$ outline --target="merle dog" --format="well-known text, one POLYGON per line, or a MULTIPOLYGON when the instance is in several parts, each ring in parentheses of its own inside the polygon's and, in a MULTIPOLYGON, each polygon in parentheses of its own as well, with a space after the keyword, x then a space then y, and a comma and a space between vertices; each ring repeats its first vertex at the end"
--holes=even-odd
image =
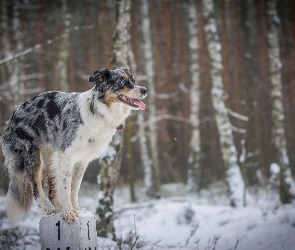
POLYGON ((118 69, 112 70, 102 69, 95 71, 88 81, 96 83, 94 87, 86 92, 78 93, 67 93, 54 91, 42 93, 34 97, 17 107, 7 125, 2 137, 2 148, 5 158, 5 167, 8 171, 10 182, 6 203, 7 213, 12 225, 16 225, 29 209, 35 196, 39 206, 48 214, 60 212, 62 217, 69 222, 75 220, 78 210, 82 209, 78 202, 78 193, 84 172, 90 161, 99 158, 110 142, 118 127, 123 123, 132 110, 145 109, 145 104, 141 101, 147 96, 147 89, 136 85, 134 77, 128 69, 118 69), (47 199, 42 187, 42 180, 49 188, 47 199))

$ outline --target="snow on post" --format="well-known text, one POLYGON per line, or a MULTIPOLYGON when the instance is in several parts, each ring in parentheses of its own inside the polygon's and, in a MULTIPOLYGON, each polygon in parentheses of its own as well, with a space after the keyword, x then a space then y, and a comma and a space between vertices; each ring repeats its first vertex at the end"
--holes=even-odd
POLYGON ((226 171, 229 196, 231 205, 235 207, 240 207, 244 205, 245 184, 243 178, 239 165, 238 166, 237 151, 233 141, 232 127, 228 115, 228 110, 225 104, 225 92, 223 84, 222 73, 223 67, 221 53, 221 45, 218 34, 216 21, 214 18, 214 6, 212 0, 203 0, 202 2, 205 21, 204 27, 211 65, 210 68, 210 73, 212 81, 212 86, 211 90, 212 100, 215 111, 215 118, 219 134, 219 138, 223 160, 226 171))
POLYGON ((59 214, 54 214, 42 217, 40 221, 39 226, 41 246, 41 250, 72 249, 79 250, 90 249, 94 250, 98 249, 97 241, 96 222, 94 215, 89 212, 81 211, 78 215, 77 220, 71 223, 67 223, 59 214))

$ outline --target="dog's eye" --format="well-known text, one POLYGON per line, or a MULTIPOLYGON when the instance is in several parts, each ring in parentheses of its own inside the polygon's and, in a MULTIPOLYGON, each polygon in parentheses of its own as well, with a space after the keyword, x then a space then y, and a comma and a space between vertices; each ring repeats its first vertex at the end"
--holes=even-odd
POLYGON ((125 82, 126 81, 122 80, 120 82, 120 86, 124 86, 125 82))

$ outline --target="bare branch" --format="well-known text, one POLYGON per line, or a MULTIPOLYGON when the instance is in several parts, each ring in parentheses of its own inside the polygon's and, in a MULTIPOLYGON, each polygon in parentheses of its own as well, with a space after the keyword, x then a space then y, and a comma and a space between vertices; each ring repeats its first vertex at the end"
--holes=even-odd
POLYGON ((228 109, 228 112, 231 116, 244 121, 248 121, 250 119, 248 117, 240 114, 230 109, 228 109))
MULTIPOLYGON (((147 127, 151 124, 156 123, 162 120, 170 120, 180 122, 182 122, 190 125, 191 123, 189 119, 173 115, 165 114, 154 117, 154 118, 147 121, 141 124, 141 125, 143 128, 147 127)), ((140 137, 139 132, 130 139, 134 142, 140 137)))
POLYGON ((165 114, 157 116, 152 119, 147 121, 142 124, 143 127, 146 127, 153 123, 156 123, 162 120, 171 120, 175 121, 182 122, 189 124, 191 124, 191 123, 189 119, 177 116, 168 114, 165 114))
POLYGON ((25 95, 30 95, 39 93, 44 92, 44 88, 40 87, 36 87, 36 88, 25 89, 24 92, 25 95))
POLYGON ((174 97, 178 96, 177 95, 177 93, 175 92, 171 92, 173 93, 168 93, 156 94, 156 98, 161 99, 168 99, 174 97))
POLYGON ((246 129, 240 128, 238 128, 234 126, 231 124, 231 127, 232 131, 239 133, 244 134, 246 133, 246 129))
POLYGON ((20 80, 23 81, 31 80, 40 79, 44 78, 44 77, 43 73, 30 73, 32 74, 28 74, 21 76, 20 80))
POLYGON ((185 85, 183 82, 180 82, 178 85, 179 89, 183 92, 187 94, 191 93, 190 92, 190 91, 185 85))
MULTIPOLYGON (((63 34, 60 36, 56 36, 52 39, 48 39, 44 44, 37 44, 22 51, 20 51, 14 54, 12 54, 6 58, 0 60, 0 66, 17 59, 20 57, 35 51, 42 48, 43 47, 48 44, 52 44, 55 41, 59 39, 65 35, 63 34)), ((90 24, 90 25, 79 27, 81 26, 76 26, 72 29, 75 31, 80 30, 87 30, 93 28, 94 24, 90 24)))

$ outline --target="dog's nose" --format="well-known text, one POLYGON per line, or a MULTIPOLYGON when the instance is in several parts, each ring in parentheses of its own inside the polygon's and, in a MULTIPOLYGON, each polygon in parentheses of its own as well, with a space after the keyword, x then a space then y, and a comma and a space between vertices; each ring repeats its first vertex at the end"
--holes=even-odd
POLYGON ((144 87, 141 87, 140 91, 143 95, 147 94, 148 90, 144 87))

